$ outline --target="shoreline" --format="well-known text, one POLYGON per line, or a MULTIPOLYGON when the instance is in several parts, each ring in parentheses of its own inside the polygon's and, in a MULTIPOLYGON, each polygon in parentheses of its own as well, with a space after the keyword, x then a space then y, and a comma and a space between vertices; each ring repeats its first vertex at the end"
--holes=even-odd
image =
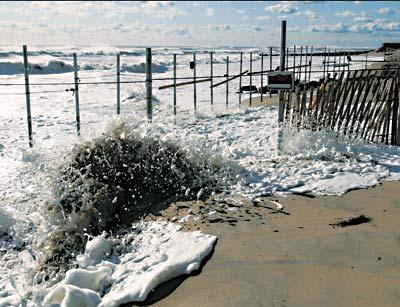
MULTIPOLYGON (((265 198, 256 206, 250 202, 242 199, 232 203, 234 210, 223 209, 215 214, 196 220, 190 220, 182 226, 184 231, 200 230, 205 233, 216 235, 218 239, 213 255, 202 269, 201 274, 180 280, 179 286, 163 299, 152 305, 161 307, 174 306, 345 306, 397 306, 399 301, 400 279, 400 264, 397 260, 400 253, 400 233, 397 222, 400 217, 400 203, 397 196, 400 186, 400 182, 384 182, 380 185, 372 188, 351 191, 343 196, 324 196, 308 197, 291 195, 277 199, 285 207, 280 211, 275 209, 269 198, 265 198), (370 222, 343 228, 330 226, 340 220, 361 215, 372 218, 370 222)), ((161 213, 164 219, 172 216, 172 212, 184 215, 189 207, 196 211, 196 206, 211 205, 207 202, 193 202, 186 207, 182 204, 175 204, 161 213)), ((159 288, 154 291, 152 297, 153 301, 163 291, 159 288)), ((164 290, 177 280, 162 285, 164 290)))

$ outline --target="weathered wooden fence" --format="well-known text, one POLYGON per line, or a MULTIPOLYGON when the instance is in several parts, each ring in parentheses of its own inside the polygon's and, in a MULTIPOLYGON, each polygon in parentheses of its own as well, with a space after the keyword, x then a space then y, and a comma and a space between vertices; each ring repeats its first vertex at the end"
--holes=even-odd
POLYGON ((321 85, 316 88, 312 87, 308 90, 300 91, 298 86, 295 92, 287 92, 285 98, 285 123, 296 127, 316 130, 327 129, 353 137, 359 137, 374 142, 383 142, 387 144, 400 145, 399 104, 399 86, 400 68, 395 69, 375 70, 361 70, 346 72, 334 73, 332 78, 327 77, 321 85))

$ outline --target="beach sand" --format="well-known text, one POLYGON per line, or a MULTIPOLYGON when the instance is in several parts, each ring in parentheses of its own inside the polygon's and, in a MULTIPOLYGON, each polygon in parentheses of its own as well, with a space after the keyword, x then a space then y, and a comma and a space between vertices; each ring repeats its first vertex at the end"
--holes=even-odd
POLYGON ((184 230, 199 230, 219 237, 213 255, 205 264, 200 274, 186 278, 179 278, 167 283, 155 290, 147 303, 165 296, 152 306, 168 307, 189 306, 399 306, 400 298, 400 201, 398 197, 400 188, 400 182, 386 182, 378 187, 352 191, 341 197, 315 197, 295 196, 281 197, 277 200, 284 206, 282 211, 275 210, 276 206, 267 197, 255 205, 248 200, 233 198, 221 204, 208 200, 204 202, 177 203, 162 212, 163 219, 176 215, 185 216, 190 206, 199 220, 190 219, 184 226, 184 230), (340 220, 358 216, 362 214, 373 219, 370 222, 343 228, 330 226, 340 220), (201 210, 209 207, 217 209, 214 214, 202 214, 201 210))

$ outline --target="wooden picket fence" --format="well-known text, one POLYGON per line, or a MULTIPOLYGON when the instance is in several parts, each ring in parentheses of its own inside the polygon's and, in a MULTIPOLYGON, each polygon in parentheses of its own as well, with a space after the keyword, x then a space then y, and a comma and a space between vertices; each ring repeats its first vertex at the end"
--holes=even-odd
POLYGON ((400 68, 395 69, 373 70, 360 70, 347 72, 335 73, 332 78, 327 77, 318 87, 302 91, 297 87, 295 92, 287 92, 285 98, 285 123, 300 128, 317 130, 328 129, 353 137, 359 137, 374 142, 382 142, 393 145, 400 145, 399 112, 399 78, 400 68))

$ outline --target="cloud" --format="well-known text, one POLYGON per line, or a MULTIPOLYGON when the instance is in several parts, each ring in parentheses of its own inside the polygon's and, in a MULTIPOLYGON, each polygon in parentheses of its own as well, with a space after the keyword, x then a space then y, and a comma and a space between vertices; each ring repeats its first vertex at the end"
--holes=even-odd
POLYGON ((386 7, 382 8, 381 8, 377 11, 381 14, 393 14, 396 12, 393 9, 386 7))
POLYGON ((311 25, 308 29, 312 32, 323 32, 340 33, 344 33, 349 32, 348 27, 348 26, 342 23, 337 23, 339 24, 334 24, 328 25, 330 24, 311 25))
POLYGON ((306 10, 304 13, 306 16, 307 17, 310 19, 315 19, 316 17, 316 12, 311 10, 306 10))
POLYGON ((356 14, 350 11, 340 11, 336 13, 336 17, 337 16, 341 18, 345 18, 354 17, 356 14))
POLYGON ((254 31, 258 32, 263 31, 263 28, 262 28, 258 26, 254 26, 253 29, 254 31))
POLYGON ((246 14, 245 10, 239 9, 235 11, 237 12, 237 13, 242 15, 246 14))
POLYGON ((166 35, 170 36, 172 35, 177 36, 192 37, 188 28, 182 25, 180 26, 165 26, 163 30, 162 31, 163 34, 166 35))
POLYGON ((207 27, 207 29, 215 31, 227 31, 231 30, 231 26, 230 26, 226 24, 221 25, 215 24, 209 24, 207 27))
POLYGON ((283 3, 282 3, 274 5, 268 6, 265 9, 267 12, 283 14, 290 15, 297 15, 301 14, 301 13, 297 7, 293 6, 290 5, 292 4, 283 3))
POLYGON ((372 22, 369 22, 361 24, 351 25, 347 25, 342 23, 334 24, 329 24, 311 25, 308 29, 312 32, 317 32, 340 33, 349 33, 347 32, 356 33, 365 33, 388 32, 400 32, 400 22, 387 22, 381 19, 377 19, 372 22))
POLYGON ((257 16, 256 19, 260 21, 266 20, 269 19, 269 16, 265 16, 267 15, 263 16, 257 16))
POLYGON ((373 20, 369 15, 364 12, 361 12, 360 15, 356 16, 355 16, 353 20, 356 22, 373 22, 373 20))
POLYGON ((213 16, 215 11, 213 8, 207 8, 206 13, 207 16, 213 16))

